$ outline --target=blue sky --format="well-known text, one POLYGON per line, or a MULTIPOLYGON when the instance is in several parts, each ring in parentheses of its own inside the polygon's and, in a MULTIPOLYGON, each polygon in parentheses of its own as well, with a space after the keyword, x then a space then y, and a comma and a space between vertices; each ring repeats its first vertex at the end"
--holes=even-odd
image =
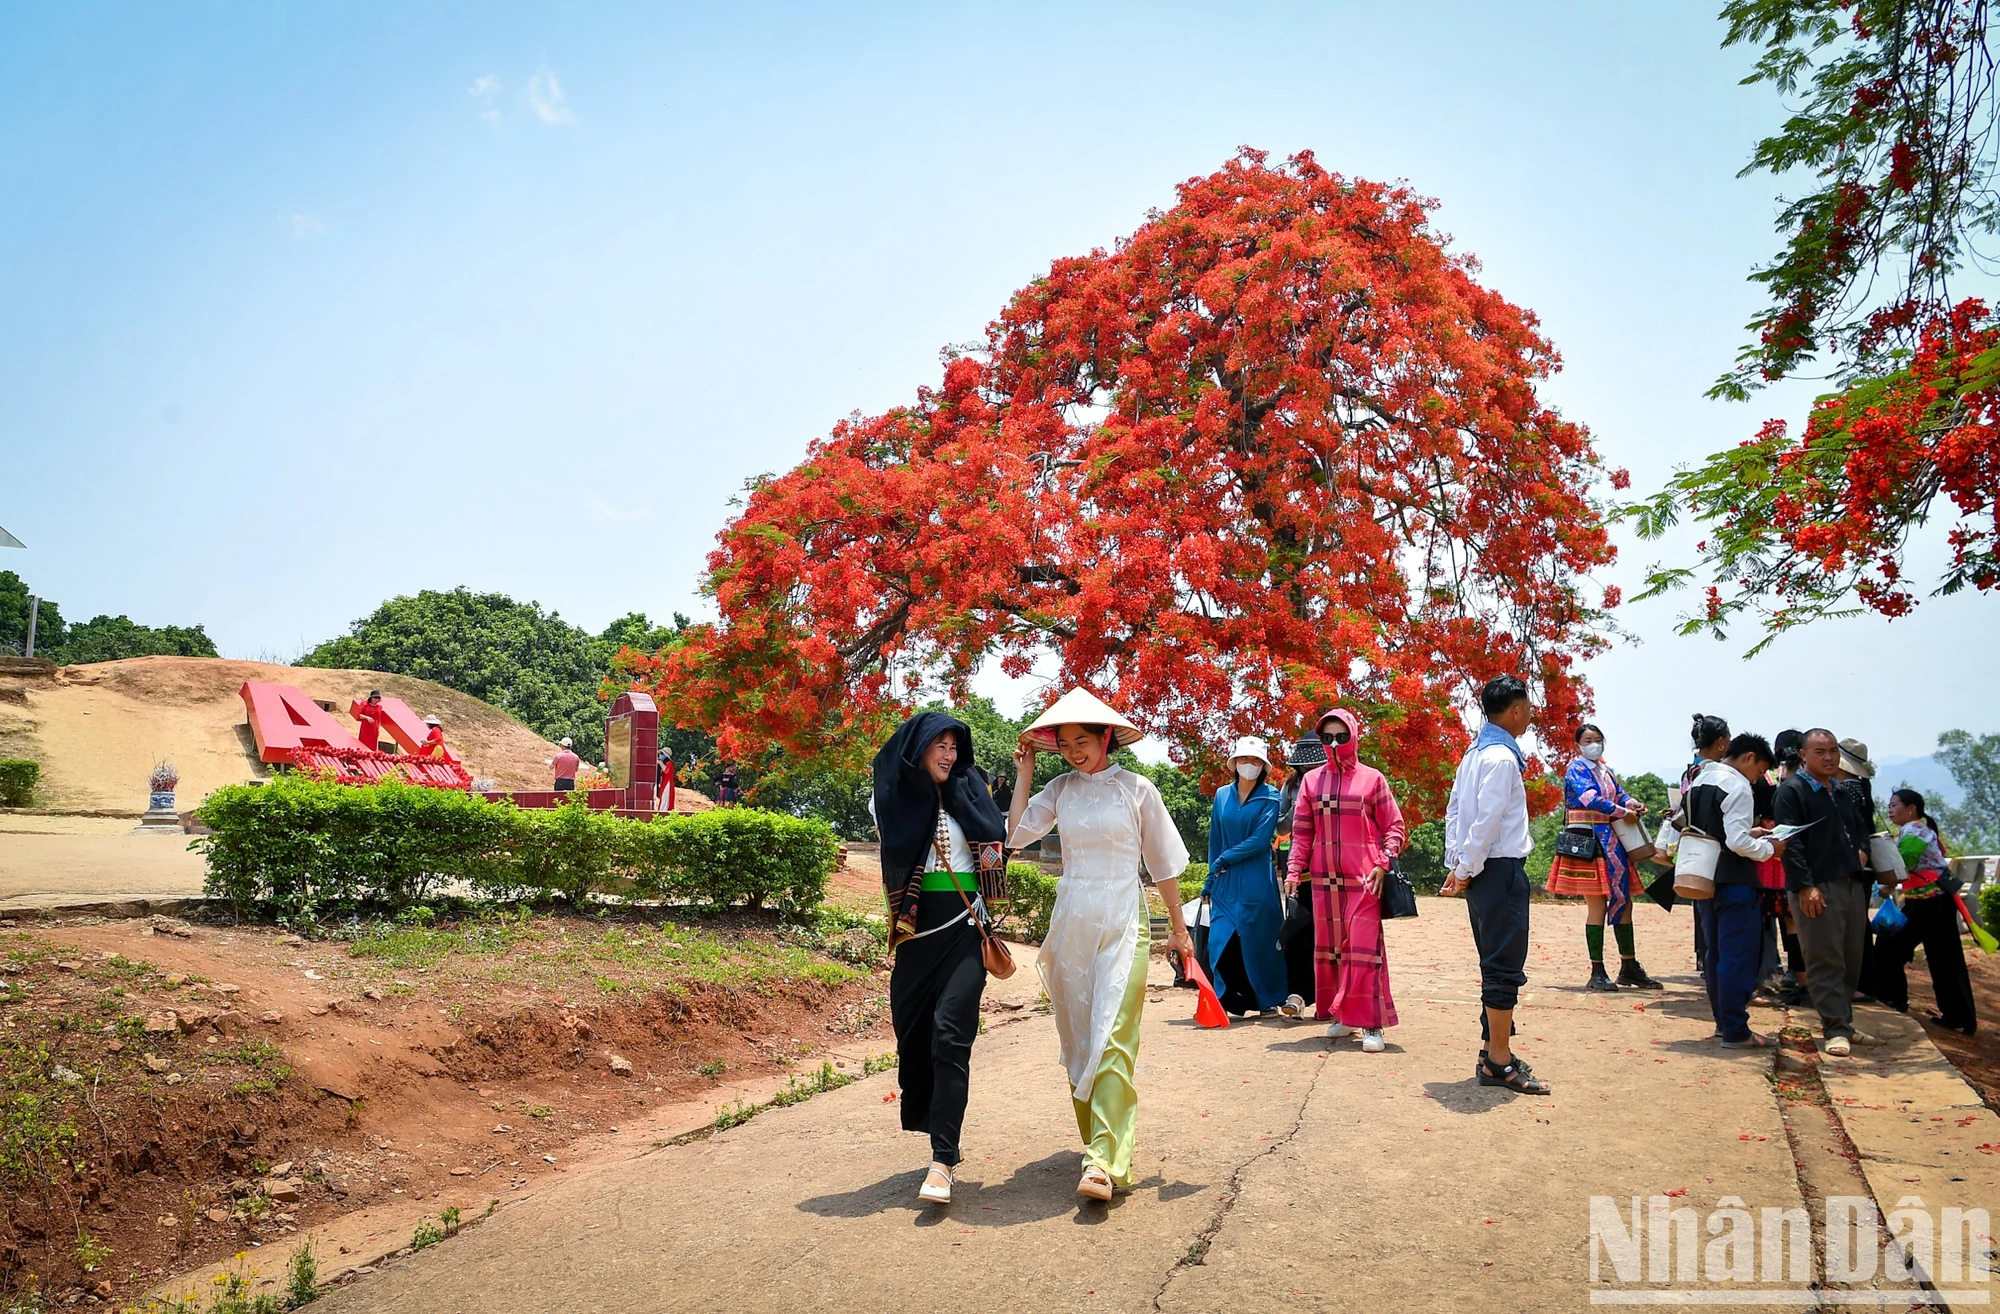
MULTIPOLYGON (((1403 179, 1442 202, 1437 221, 1507 297, 1536 310, 1567 363, 1547 394, 1648 490, 1671 470, 1810 400, 1803 384, 1737 407, 1702 400, 1757 303, 1744 273, 1772 250, 1773 183, 1734 175, 1781 110, 1767 89, 1736 85, 1749 64, 1702 5, 774 6, 50 5, 0 8, 0 522, 30 546, 0 559, 79 619, 105 610, 150 623, 204 623, 226 655, 290 657, 396 593, 463 584, 536 600, 593 629, 627 610, 699 612, 698 569, 745 478, 790 465, 840 415, 893 405, 936 376, 939 347, 975 338, 1008 295, 1058 256, 1109 244, 1245 143, 1366 177, 1403 179)), ((1824 721, 1890 755, 1927 753, 1941 728, 1988 730, 2000 659, 1991 600, 1929 602, 1910 620, 1829 623, 1743 663, 1742 645, 1673 637, 1674 602, 1623 609, 1636 637, 1590 667, 1614 762, 1642 771, 1676 763, 1695 707, 1758 729, 1824 721)), ((1627 541, 1616 582, 1673 549, 1627 541)))

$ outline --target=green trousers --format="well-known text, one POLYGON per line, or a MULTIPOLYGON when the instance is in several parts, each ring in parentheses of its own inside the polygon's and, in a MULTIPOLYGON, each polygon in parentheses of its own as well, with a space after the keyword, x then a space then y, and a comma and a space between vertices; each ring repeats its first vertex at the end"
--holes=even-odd
POLYGON ((1134 1082, 1150 949, 1148 926, 1140 925, 1131 973, 1106 1047, 1101 1057, 1090 1100, 1072 1100, 1087 1161, 1104 1170, 1116 1188, 1130 1188, 1139 1099, 1134 1082))

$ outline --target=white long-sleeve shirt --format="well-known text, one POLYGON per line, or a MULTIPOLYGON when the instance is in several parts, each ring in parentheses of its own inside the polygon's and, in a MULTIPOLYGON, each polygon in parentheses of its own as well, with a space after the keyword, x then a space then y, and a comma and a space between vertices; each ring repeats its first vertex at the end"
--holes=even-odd
POLYGON ((1525 789, 1520 762, 1504 744, 1490 744, 1462 759, 1448 803, 1445 824, 1446 861, 1452 874, 1465 880, 1477 876, 1491 857, 1526 858, 1532 850, 1525 789))

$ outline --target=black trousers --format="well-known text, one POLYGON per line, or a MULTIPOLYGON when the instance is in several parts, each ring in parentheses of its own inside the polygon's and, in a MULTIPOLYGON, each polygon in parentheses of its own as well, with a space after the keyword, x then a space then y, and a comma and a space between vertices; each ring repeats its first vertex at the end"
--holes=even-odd
POLYGON ((1901 906, 1908 922, 1901 930, 1878 939, 1874 961, 1879 1001, 1902 1012, 1909 1008, 1906 969, 1920 946, 1924 952, 1941 1018, 1945 1025, 1969 1032, 1976 1028, 1976 1009, 1961 942, 1957 908, 1950 897, 1943 895, 1906 899, 1901 906))
MULTIPOLYGON (((934 1160, 954 1167, 961 1159, 960 1138, 969 1091, 969 1058, 978 1031, 980 1003, 986 981, 978 931, 963 920, 957 926, 899 945, 890 980, 890 1005, 898 1052, 903 1130, 929 1133, 934 1160)), ((918 928, 921 932, 965 913, 964 904, 955 892, 925 892, 919 897, 918 928)))
POLYGON ((1517 1005, 1519 989, 1526 983, 1525 964, 1529 946, 1530 895, 1523 858, 1492 857, 1466 887, 1464 894, 1474 941, 1480 957, 1481 987, 1481 1039, 1490 1039, 1485 1009, 1511 1010, 1517 1005))

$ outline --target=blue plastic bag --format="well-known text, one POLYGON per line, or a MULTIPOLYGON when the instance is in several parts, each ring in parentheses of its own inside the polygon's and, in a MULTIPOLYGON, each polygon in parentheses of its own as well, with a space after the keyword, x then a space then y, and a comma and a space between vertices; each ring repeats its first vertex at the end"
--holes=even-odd
POLYGON ((1907 919, 1894 899, 1884 899, 1874 915, 1871 924, 1878 934, 1888 934, 1901 930, 1907 923, 1907 919))

